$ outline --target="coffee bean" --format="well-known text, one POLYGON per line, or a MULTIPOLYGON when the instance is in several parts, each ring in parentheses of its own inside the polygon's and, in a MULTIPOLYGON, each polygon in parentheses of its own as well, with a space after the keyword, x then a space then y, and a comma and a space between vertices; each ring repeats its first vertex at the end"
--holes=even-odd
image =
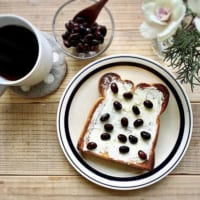
POLYGON ((124 98, 127 99, 132 99, 133 97, 133 96, 132 92, 125 92, 123 95, 124 98))
POLYGON ((128 125, 128 119, 126 117, 122 117, 124 118, 121 118, 121 124, 123 127, 127 127, 128 125))
POLYGON ((132 109, 132 110, 135 115, 139 115, 140 113, 140 111, 138 107, 137 106, 133 106, 132 109))
POLYGON ((84 44, 80 42, 80 43, 77 44, 76 49, 77 52, 81 53, 82 52, 86 52, 84 53, 89 52, 89 47, 87 43, 84 43, 84 44))
POLYGON ((80 30, 79 24, 78 23, 74 23, 73 32, 75 33, 76 32, 77 34, 80 30))
POLYGON ((91 28, 86 26, 86 34, 90 34, 92 32, 91 28))
POLYGON ((123 134, 119 134, 118 137, 119 141, 123 143, 125 143, 127 141, 127 137, 123 134))
POLYGON ((143 103, 145 107, 150 109, 153 108, 153 103, 149 100, 145 100, 143 103))
POLYGON ((138 151, 138 155, 142 160, 146 160, 147 158, 147 156, 145 152, 141 150, 138 151))
POLYGON ((79 33, 84 36, 86 33, 86 28, 83 24, 79 24, 79 33))
POLYGON ((92 32, 95 33, 98 27, 99 26, 97 22, 95 22, 91 27, 92 32))
POLYGON ((97 148, 97 144, 94 142, 90 142, 87 144, 87 148, 90 150, 94 150, 93 149, 97 148))
POLYGON ((105 124, 104 127, 105 130, 109 132, 110 131, 112 131, 114 127, 113 126, 112 124, 105 124))
POLYGON ((116 111, 117 110, 121 110, 122 108, 122 104, 118 101, 114 101, 113 105, 116 111))
POLYGON ((74 22, 75 23, 73 20, 69 20, 69 22, 67 23, 65 23, 65 28, 70 31, 73 30, 74 26, 74 22))
POLYGON ((101 34, 102 36, 103 34, 104 38, 107 32, 107 28, 105 26, 101 25, 100 25, 98 26, 97 26, 96 30, 97 28, 97 32, 98 30, 101 34))
POLYGON ((144 122, 142 119, 138 119, 134 121, 134 127, 137 127, 135 128, 142 126, 144 122))
POLYGON ((66 31, 63 35, 62 33, 62 36, 63 40, 67 40, 70 34, 70 33, 66 31))
POLYGON ((75 45, 76 47, 79 42, 79 34, 77 33, 73 33, 69 35, 71 36, 68 37, 68 41, 70 45, 75 47, 75 45))
POLYGON ((102 133, 101 135, 101 139, 104 140, 109 140, 111 136, 110 135, 109 133, 102 133))
POLYGON ((91 45, 93 45, 93 46, 101 44, 101 43, 98 39, 94 39, 91 41, 91 45))
POLYGON ((129 147, 127 146, 120 146, 119 148, 119 152, 122 153, 128 153, 129 151, 129 147))
POLYGON ((106 121, 110 118, 110 114, 108 113, 103 114, 100 118, 100 122, 101 120, 102 122, 106 121))
POLYGON ((97 36, 96 38, 99 42, 99 44, 103 44, 104 42, 104 38, 101 34, 100 36, 97 36))
POLYGON ((75 47, 75 50, 79 53, 87 53, 90 51, 98 51, 99 44, 105 43, 104 42, 104 38, 108 29, 105 26, 99 25, 95 22, 92 26, 88 23, 86 18, 80 17, 76 17, 75 19, 71 20, 70 19, 68 23, 65 23, 65 27, 66 29, 65 33, 61 35, 63 40, 63 44, 68 48, 73 47, 75 47))
POLYGON ((138 142, 138 138, 136 136, 130 135, 129 136, 129 142, 132 144, 136 144, 138 142))
POLYGON ((88 34, 84 37, 84 41, 89 44, 91 44, 91 42, 94 37, 92 34, 88 34))
POLYGON ((90 51, 97 51, 98 49, 98 45, 94 46, 96 45, 92 46, 94 45, 90 46, 90 51))
POLYGON ((96 38, 100 36, 102 36, 101 32, 98 30, 98 27, 95 33, 96 38))
POLYGON ((141 137, 145 140, 149 140, 151 138, 151 134, 145 131, 142 131, 141 133, 141 137))
POLYGON ((64 43, 65 47, 70 48, 71 46, 71 45, 67 40, 63 40, 63 45, 64 43))
POLYGON ((118 87, 116 83, 111 83, 111 86, 110 86, 113 93, 116 93, 114 94, 118 93, 118 87))

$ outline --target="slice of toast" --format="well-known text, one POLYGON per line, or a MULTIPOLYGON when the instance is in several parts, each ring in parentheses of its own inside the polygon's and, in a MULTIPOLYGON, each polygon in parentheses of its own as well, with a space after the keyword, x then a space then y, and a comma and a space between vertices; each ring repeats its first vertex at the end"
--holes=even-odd
POLYGON ((159 132, 160 122, 160 115, 163 113, 167 106, 169 98, 169 93, 167 88, 162 84, 150 84, 142 83, 135 86, 133 82, 129 80, 122 80, 118 74, 114 73, 107 73, 102 76, 99 81, 99 92, 100 96, 92 108, 79 139, 77 146, 81 153, 97 156, 104 159, 113 161, 145 170, 151 170, 154 168, 155 152, 155 148, 159 132))

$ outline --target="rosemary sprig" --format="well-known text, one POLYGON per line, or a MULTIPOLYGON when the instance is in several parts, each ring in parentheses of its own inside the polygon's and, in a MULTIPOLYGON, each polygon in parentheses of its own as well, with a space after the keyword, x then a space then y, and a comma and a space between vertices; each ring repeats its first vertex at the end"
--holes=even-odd
POLYGON ((178 29, 176 33, 173 37, 171 46, 170 46, 165 50, 164 55, 164 61, 170 62, 169 63, 169 67, 171 67, 176 70, 177 75, 177 79, 182 83, 190 84, 192 92, 193 90, 195 85, 200 85, 200 79, 199 75, 200 67, 200 34, 196 29, 193 24, 193 20, 194 16, 192 16, 190 22, 188 23, 183 23, 181 28, 178 29))
POLYGON ((196 29, 182 28, 184 29, 179 29, 174 36, 173 39, 172 46, 168 47, 164 53, 164 61, 165 61, 169 62, 169 66, 173 68, 173 69, 177 69, 176 74, 177 72, 177 79, 181 81, 181 83, 189 83, 191 86, 192 91, 195 85, 200 85, 200 79, 199 75, 200 65, 200 35, 197 31, 196 29))

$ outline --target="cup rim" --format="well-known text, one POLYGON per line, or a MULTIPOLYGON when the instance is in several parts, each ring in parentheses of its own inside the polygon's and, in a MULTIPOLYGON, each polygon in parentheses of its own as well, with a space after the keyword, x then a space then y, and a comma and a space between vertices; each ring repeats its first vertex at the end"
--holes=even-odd
MULTIPOLYGON (((2 78, 1 85, 5 85, 9 86, 14 85, 12 86, 19 84, 19 83, 23 83, 32 73, 36 68, 38 65, 39 60, 40 62, 41 54, 41 38, 40 38, 38 29, 29 21, 25 18, 15 14, 11 14, 7 13, 5 14, 0 14, 0 18, 4 17, 7 18, 20 20, 23 23, 27 25, 27 27, 23 26, 21 27, 24 27, 31 31, 35 36, 37 40, 38 48, 38 55, 34 65, 30 71, 24 76, 16 80, 9 80, 3 77, 2 78)), ((10 25, 13 23, 9 23, 10 25)), ((14 22, 13 25, 15 25, 14 22)))
MULTIPOLYGON (((108 49, 112 42, 114 37, 115 29, 115 22, 111 12, 106 6, 106 5, 102 8, 105 10, 109 17, 111 22, 111 34, 109 40, 108 38, 108 43, 106 44, 104 48, 94 55, 86 57, 80 57, 72 54, 65 50, 61 45, 58 39, 57 40, 56 30, 56 26, 55 28, 56 22, 56 20, 61 10, 67 5, 77 0, 68 0, 68 1, 64 3, 58 8, 53 17, 52 26, 52 33, 57 43, 57 44, 62 50, 65 54, 73 58, 80 60, 86 60, 94 58, 102 54, 108 49)), ((87 0, 93 2, 97 2, 97 0, 87 0)))

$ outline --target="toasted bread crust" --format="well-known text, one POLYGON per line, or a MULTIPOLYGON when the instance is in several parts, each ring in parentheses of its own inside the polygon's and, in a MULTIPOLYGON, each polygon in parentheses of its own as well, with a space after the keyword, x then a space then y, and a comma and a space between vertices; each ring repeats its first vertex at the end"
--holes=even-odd
POLYGON ((159 134, 160 124, 160 115, 163 113, 167 106, 169 99, 169 92, 168 90, 163 84, 157 83, 152 84, 142 83, 139 84, 134 87, 134 85, 132 81, 128 80, 121 80, 120 76, 118 74, 114 73, 107 73, 102 76, 99 81, 99 91, 100 97, 95 103, 89 114, 82 132, 79 139, 77 146, 78 150, 82 153, 85 154, 94 155, 101 158, 108 160, 112 160, 112 161, 126 165, 145 170, 152 170, 154 166, 155 158, 155 148, 157 140, 159 134), (90 125, 92 117, 96 109, 99 105, 105 99, 106 91, 109 87, 111 83, 113 80, 120 81, 125 83, 129 83, 132 86, 131 89, 134 92, 137 88, 141 88, 142 89, 150 87, 154 87, 158 90, 163 93, 163 99, 161 108, 160 112, 157 116, 156 123, 157 123, 157 127, 154 139, 149 153, 149 157, 148 159, 144 161, 139 163, 137 162, 130 162, 116 159, 109 157, 108 153, 105 152, 101 153, 96 153, 92 151, 83 149, 84 145, 84 136, 86 135, 89 124, 90 125))
POLYGON ((132 90, 134 90, 134 83, 130 80, 121 80, 121 78, 118 74, 114 73, 107 73, 105 74, 100 78, 99 83, 99 92, 100 96, 105 96, 105 93, 108 88, 113 80, 116 80, 124 82, 124 83, 128 83, 132 85, 132 90))
POLYGON ((94 105, 90 111, 89 115, 88 113, 88 118, 86 120, 84 127, 80 136, 79 139, 77 146, 78 150, 82 151, 83 149, 84 141, 84 137, 87 131, 88 127, 89 126, 91 122, 92 116, 98 106, 104 99, 104 97, 100 97, 94 104, 94 105))
POLYGON ((121 80, 120 76, 118 74, 114 73, 109 73, 104 75, 100 78, 99 83, 99 92, 100 96, 105 96, 105 92, 108 88, 110 84, 113 80, 121 80))

